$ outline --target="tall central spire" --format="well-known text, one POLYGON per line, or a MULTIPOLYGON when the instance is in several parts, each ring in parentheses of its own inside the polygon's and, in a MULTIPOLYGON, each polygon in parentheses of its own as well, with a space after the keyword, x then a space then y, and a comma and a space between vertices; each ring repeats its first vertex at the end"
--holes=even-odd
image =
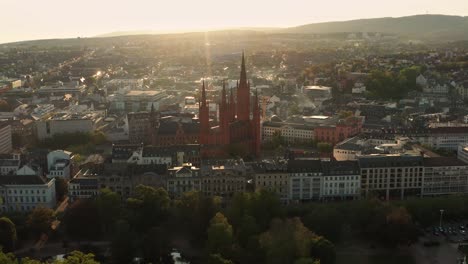
POLYGON ((245 61, 244 52, 242 52, 242 60, 241 65, 240 82, 240 86, 247 85, 247 77, 246 72, 245 61))
POLYGON ((245 121, 251 120, 250 119, 250 92, 249 85, 247 81, 247 76, 246 72, 245 59, 244 52, 242 52, 242 56, 241 69, 239 84, 237 88, 237 116, 238 120, 245 121))

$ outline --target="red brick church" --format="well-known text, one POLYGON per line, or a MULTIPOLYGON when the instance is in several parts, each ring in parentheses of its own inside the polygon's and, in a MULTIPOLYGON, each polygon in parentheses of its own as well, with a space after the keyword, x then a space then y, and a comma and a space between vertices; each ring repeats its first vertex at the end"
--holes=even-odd
POLYGON ((233 152, 238 152, 250 156, 258 157, 260 153, 260 145, 261 141, 260 136, 260 110, 257 92, 251 105, 251 101, 250 84, 247 79, 244 55, 242 53, 242 59, 240 79, 237 85, 237 94, 235 99, 232 89, 229 96, 227 96, 225 85, 223 87, 219 104, 219 125, 215 126, 211 126, 204 82, 203 83, 199 108, 200 133, 199 142, 201 146, 201 156, 207 158, 212 158, 226 156, 233 152))

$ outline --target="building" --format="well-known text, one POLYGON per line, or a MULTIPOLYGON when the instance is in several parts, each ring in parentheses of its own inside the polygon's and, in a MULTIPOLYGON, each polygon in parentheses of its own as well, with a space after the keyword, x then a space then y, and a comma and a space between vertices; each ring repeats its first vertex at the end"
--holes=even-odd
POLYGON ((158 127, 154 132, 152 140, 152 145, 164 147, 165 146, 177 146, 189 144, 199 144, 200 130, 200 124, 196 123, 188 123, 176 121, 161 121, 158 127))
POLYGON ((11 127, 8 123, 4 122, 0 122, 0 154, 2 154, 11 153, 13 148, 12 143, 12 131, 11 127))
POLYGON ((94 129, 94 125, 92 119, 86 117, 69 114, 60 114, 51 117, 35 121, 35 129, 36 135, 39 140, 43 140, 54 136, 58 134, 69 133, 91 133, 94 129))
POLYGON ((314 134, 314 127, 306 124, 301 124, 278 122, 273 122, 263 122, 262 127, 262 139, 264 142, 268 142, 272 140, 274 135, 277 134, 281 135, 285 142, 289 144, 302 143, 311 143, 315 139, 314 134))
POLYGON ((256 191, 263 190, 267 190, 272 191, 278 194, 280 199, 283 203, 287 203, 288 199, 289 183, 289 174, 287 170, 287 161, 264 161, 259 163, 254 166, 254 173, 255 171, 254 179, 255 189, 256 191))
POLYGON ((47 156, 47 165, 48 171, 47 178, 53 178, 58 177, 66 179, 70 179, 72 174, 72 153, 67 151, 61 150, 56 150, 51 152, 47 156))
POLYGON ((158 110, 162 100, 167 97, 166 92, 162 91, 148 90, 132 90, 122 94, 114 94, 109 96, 110 106, 110 112, 131 112, 150 111, 151 108, 158 110))
POLYGON ((323 200, 333 200, 338 199, 342 200, 351 199, 358 199, 361 194, 361 177, 358 161, 322 161, 323 176, 320 199, 323 200))
POLYGON ((362 156, 358 158, 361 174, 361 186, 362 194, 366 197, 375 195, 386 200, 395 199, 404 199, 413 196, 420 196, 422 192, 423 176, 424 172, 423 159, 421 155, 380 154, 382 155, 376 155, 362 156))
POLYGON ((430 196, 454 194, 464 194, 468 193, 468 164, 465 163, 455 158, 445 157, 424 158, 424 174, 422 188, 422 195, 426 196, 430 196))
POLYGON ((401 135, 406 136, 418 142, 422 145, 426 145, 432 147, 430 148, 443 149, 457 151, 459 145, 464 145, 468 144, 468 127, 464 126, 452 127, 438 127, 430 128, 418 131, 397 131, 397 133, 401 135))
POLYGON ((460 160, 465 163, 468 163, 468 145, 464 145, 462 144, 458 146, 457 157, 460 160))
POLYGON ((295 160, 288 160, 289 184, 289 200, 299 201, 319 200, 321 195, 322 178, 323 174, 322 165, 321 161, 318 159, 299 159, 295 160))
POLYGON ((27 212, 39 207, 54 208, 56 204, 55 179, 48 179, 48 180, 36 175, 2 175, 0 178, 0 195, 1 199, 0 208, 0 212, 16 212, 14 211, 27 212))
POLYGON ((201 186, 201 190, 204 195, 211 196, 220 196, 224 201, 228 201, 233 197, 235 193, 246 191, 247 179, 247 169, 242 160, 224 160, 226 161, 217 162, 210 164, 203 164, 200 170, 202 179, 201 186))
POLYGON ((356 135, 360 133, 362 129, 362 117, 350 117, 345 120, 339 120, 336 124, 332 125, 325 125, 316 127, 314 131, 315 138, 316 142, 325 142, 334 145, 346 139, 356 135))
POLYGON ((177 197, 182 195, 183 193, 193 191, 201 191, 201 184, 202 182, 200 173, 200 169, 196 167, 189 163, 186 163, 181 166, 173 167, 168 170, 167 185, 167 190, 169 194, 173 197, 177 197))
POLYGON ((98 177, 95 175, 84 173, 83 174, 80 170, 75 177, 68 182, 68 195, 71 202, 80 199, 89 199, 97 196, 100 190, 98 182, 98 177))
POLYGON ((124 199, 131 197, 134 193, 136 186, 141 185, 150 186, 156 188, 162 187, 166 189, 166 183, 165 176, 168 168, 164 165, 157 165, 153 164, 149 165, 141 165, 137 166, 132 164, 122 163, 105 163, 102 171, 92 172, 97 175, 99 189, 108 188, 112 191, 117 193, 124 199))
POLYGON ((219 108, 219 124, 216 126, 211 126, 209 119, 209 107, 206 96, 205 84, 203 81, 201 100, 199 107, 200 133, 199 140, 202 157, 214 157, 227 156, 227 146, 235 146, 252 156, 258 157, 260 153, 261 134, 260 123, 260 111, 258 97, 256 94, 253 104, 253 110, 251 113, 251 101, 250 84, 247 80, 244 55, 243 53, 242 58, 240 78, 237 88, 237 95, 235 101, 232 89, 229 98, 227 98, 226 89, 224 83, 223 86, 219 108))
POLYGON ((157 117, 158 117, 153 108, 151 112, 133 112, 127 114, 128 130, 128 136, 130 143, 138 144, 141 143, 147 144, 151 144, 151 140, 153 131, 158 125, 157 117))
POLYGON ((16 173, 20 167, 21 162, 20 155, 18 154, 5 154, 0 157, 0 175, 12 175, 16 174, 16 173))

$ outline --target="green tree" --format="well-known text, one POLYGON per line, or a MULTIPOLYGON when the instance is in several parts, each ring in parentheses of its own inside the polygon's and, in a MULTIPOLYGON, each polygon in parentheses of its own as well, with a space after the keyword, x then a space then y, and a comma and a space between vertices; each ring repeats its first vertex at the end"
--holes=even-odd
POLYGON ((224 259, 220 254, 210 254, 208 258, 207 264, 233 264, 233 262, 229 260, 224 259))
POLYGON ((319 205, 309 210, 303 220, 305 225, 319 235, 324 236, 331 240, 335 242, 340 241, 342 233, 343 225, 344 218, 342 213, 338 211, 335 207, 327 205, 319 205))
POLYGON ((16 229, 15 225, 9 218, 5 217, 1 217, 0 220, 0 248, 4 247, 2 248, 8 252, 13 250, 15 246, 17 239, 16 229))
POLYGON ((101 189, 100 193, 96 200, 98 213, 101 224, 102 231, 106 234, 111 230, 109 229, 115 221, 120 216, 121 210, 121 201, 120 197, 117 193, 113 192, 109 189, 105 188, 106 189, 101 189))
POLYGON ((317 236, 303 225, 299 218, 291 218, 293 219, 279 220, 280 219, 273 220, 269 230, 260 236, 260 241, 261 247, 266 251, 266 263, 271 264, 290 263, 294 263, 294 261, 303 258, 309 258, 312 241, 317 236))
POLYGON ((159 227, 152 227, 143 238, 143 255, 146 261, 153 263, 160 263, 170 254, 169 239, 168 241, 169 236, 168 232, 163 228, 159 227))
POLYGON ((56 177, 58 178, 55 178, 55 184, 56 196, 59 201, 63 201, 64 197, 68 194, 68 182, 64 179, 60 177, 56 177))
POLYGON ((129 217, 131 225, 137 227, 139 231, 144 231, 155 225, 162 222, 167 216, 170 204, 170 199, 166 190, 162 188, 156 189, 148 186, 140 185, 136 187, 134 197, 127 200, 127 206, 129 209, 129 217))
POLYGON ((320 142, 317 144, 317 148, 320 153, 332 153, 333 150, 333 146, 329 143, 324 142, 320 142))
POLYGON ((37 235, 41 234, 42 233, 46 233, 51 227, 51 225, 55 218, 55 214, 53 210, 48 208, 38 207, 33 210, 28 216, 27 223, 28 227, 37 235))
POLYGON ((64 259, 66 260, 55 261, 57 262, 53 264, 100 264, 94 258, 94 254, 85 254, 82 252, 78 251, 74 251, 70 253, 71 254, 64 259))
POLYGON ((212 219, 209 227, 207 231, 207 236, 208 234, 206 245, 207 253, 220 254, 223 256, 229 256, 233 241, 233 232, 232 227, 229 223, 227 219, 223 214, 218 212, 212 219))
POLYGON ((322 237, 320 237, 313 239, 313 240, 311 248, 311 255, 315 258, 320 260, 320 264, 334 264, 336 259, 336 254, 334 245, 328 240, 322 237))
POLYGON ((121 220, 116 223, 114 235, 111 242, 111 250, 112 256, 114 263, 125 264, 130 263, 134 256, 135 255, 137 238, 135 234, 132 230, 128 222, 121 220))
POLYGON ((85 199, 81 199, 74 202, 68 209, 65 214, 64 219, 65 226, 67 231, 68 235, 77 240, 88 239, 94 239, 100 236, 101 224, 97 207, 96 202, 91 200, 85 199))
POLYGON ((260 230, 256 222, 255 218, 249 215, 245 215, 242 220, 239 228, 238 228, 236 236, 237 236, 237 241, 238 241, 240 245, 245 247, 249 241, 249 239, 253 236, 257 235, 260 231, 260 230))

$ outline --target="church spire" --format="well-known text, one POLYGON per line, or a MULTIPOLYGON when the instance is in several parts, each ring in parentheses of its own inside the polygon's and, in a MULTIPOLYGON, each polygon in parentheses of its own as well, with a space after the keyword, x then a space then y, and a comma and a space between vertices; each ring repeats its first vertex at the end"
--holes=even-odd
POLYGON ((206 104, 206 98, 205 83, 203 79, 202 84, 202 90, 201 99, 201 103, 204 107, 206 104))
POLYGON ((240 78, 240 85, 243 86, 245 84, 247 84, 247 77, 246 73, 245 60, 244 52, 243 50, 242 55, 241 69, 240 78))

